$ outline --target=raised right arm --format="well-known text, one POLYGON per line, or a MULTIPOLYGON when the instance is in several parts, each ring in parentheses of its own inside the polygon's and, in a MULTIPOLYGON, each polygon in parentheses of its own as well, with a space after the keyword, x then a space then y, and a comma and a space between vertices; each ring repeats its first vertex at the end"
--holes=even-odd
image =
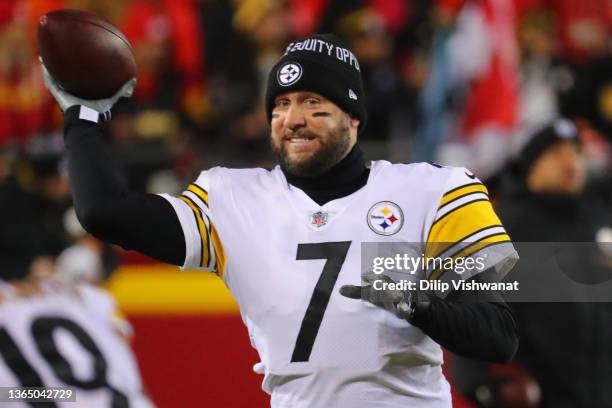
POLYGON ((160 261, 176 265, 183 265, 185 261, 186 249, 185 237, 176 212, 167 200, 155 194, 143 194, 130 191, 125 180, 113 162, 100 120, 102 116, 92 109, 79 105, 75 105, 66 109, 64 113, 65 118, 64 129, 69 172, 75 209, 80 222, 87 231, 98 238, 118 245, 126 249, 135 250, 160 261))

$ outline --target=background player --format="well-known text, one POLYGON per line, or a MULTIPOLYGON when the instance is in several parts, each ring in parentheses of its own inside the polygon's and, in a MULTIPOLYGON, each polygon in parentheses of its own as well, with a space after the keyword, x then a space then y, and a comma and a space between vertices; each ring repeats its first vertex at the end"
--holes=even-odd
MULTIPOLYGON (((110 100, 83 101, 60 90, 46 72, 46 83, 65 113, 65 130, 70 173, 77 212, 86 229, 92 234, 173 264, 211 271, 221 275, 241 307, 242 314, 261 359, 254 370, 265 375, 263 388, 272 395, 272 406, 366 406, 410 404, 425 407, 450 406, 449 388, 441 373, 441 345, 465 356, 500 361, 510 360, 516 349, 517 329, 509 309, 496 293, 480 302, 465 303, 434 297, 424 297, 422 302, 409 301, 410 321, 393 317, 387 311, 340 296, 335 289, 344 284, 360 284, 359 245, 362 241, 439 243, 462 244, 465 256, 483 253, 474 243, 489 245, 489 270, 502 276, 517 257, 486 196, 486 188, 466 169, 441 168, 427 164, 401 165, 375 161, 368 168, 356 143, 358 131, 365 126, 366 117, 359 65, 353 54, 333 35, 321 35, 291 44, 269 75, 266 101, 272 129, 270 141, 282 164, 271 172, 261 169, 231 170, 217 167, 205 172, 179 197, 138 194, 129 191, 116 175, 103 140, 99 113, 109 110, 119 97, 132 95, 129 84, 110 100), (395 227, 363 221, 379 212, 393 214, 395 227)), ((462 300, 466 294, 455 293, 456 298, 462 300)))
MULTIPOLYGON (((104 291, 86 283, 75 285, 62 283, 52 277, 36 278, 30 277, 28 271, 4 269, 0 274, 0 382, 3 387, 72 387, 76 394, 76 402, 58 402, 46 406, 61 407, 154 407, 143 391, 137 363, 127 341, 129 325, 118 313, 113 299, 104 291)), ((9 404, 16 407, 29 406, 26 402, 9 404)))

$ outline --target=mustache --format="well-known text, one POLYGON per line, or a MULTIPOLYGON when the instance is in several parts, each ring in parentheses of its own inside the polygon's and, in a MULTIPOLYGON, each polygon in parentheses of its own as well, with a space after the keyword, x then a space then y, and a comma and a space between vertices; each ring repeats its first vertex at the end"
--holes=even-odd
POLYGON ((293 138, 297 138, 314 139, 318 138, 317 134, 308 130, 302 129, 296 130, 298 131, 293 131, 289 129, 288 129, 283 132, 283 137, 285 140, 289 140, 293 138))

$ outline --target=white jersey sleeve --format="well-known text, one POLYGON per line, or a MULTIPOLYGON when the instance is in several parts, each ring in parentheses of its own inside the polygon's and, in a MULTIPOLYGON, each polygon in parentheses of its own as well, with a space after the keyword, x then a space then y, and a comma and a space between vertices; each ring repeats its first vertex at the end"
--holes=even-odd
MULTIPOLYGON (((448 175, 440 194, 440 198, 430 225, 427 229, 426 248, 425 257, 443 259, 478 258, 481 267, 468 269, 462 278, 466 279, 487 269, 494 268, 502 278, 512 268, 518 259, 518 255, 513 246, 510 238, 493 208, 489 199, 488 191, 484 184, 470 171, 461 167, 447 167, 448 175)), ((428 272, 428 279, 440 279, 445 269, 433 267, 428 272)))
POLYGON ((210 198, 209 194, 211 179, 215 169, 202 172, 195 182, 189 185, 180 197, 174 197, 167 194, 160 195, 170 202, 177 215, 184 233, 186 253, 183 269, 193 269, 214 272, 223 277, 225 269, 225 252, 214 224, 214 216, 210 208, 210 198))

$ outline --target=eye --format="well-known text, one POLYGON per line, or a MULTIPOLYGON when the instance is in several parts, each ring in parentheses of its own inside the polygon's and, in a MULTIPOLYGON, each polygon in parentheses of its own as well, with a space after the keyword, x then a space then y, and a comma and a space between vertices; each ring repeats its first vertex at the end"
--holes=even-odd
POLYGON ((275 101, 274 107, 283 108, 289 106, 289 100, 285 98, 280 98, 275 101))
POLYGON ((305 99, 304 103, 309 106, 314 106, 319 104, 320 103, 319 99, 312 97, 305 99))

